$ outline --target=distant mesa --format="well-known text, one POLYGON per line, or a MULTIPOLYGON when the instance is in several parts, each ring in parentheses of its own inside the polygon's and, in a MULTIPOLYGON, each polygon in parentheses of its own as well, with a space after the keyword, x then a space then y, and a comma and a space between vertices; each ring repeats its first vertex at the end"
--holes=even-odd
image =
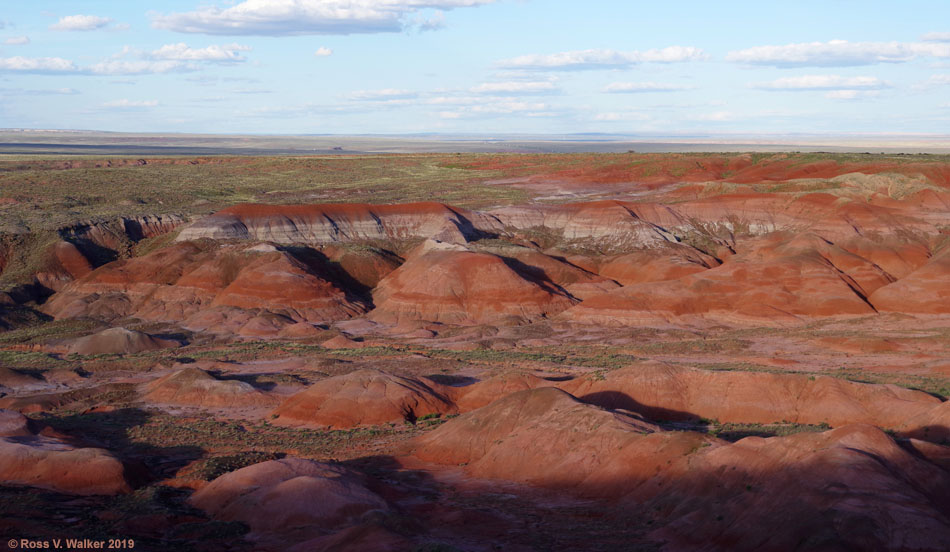
POLYGON ((284 205, 246 204, 226 209, 196 222, 183 230, 178 237, 179 242, 203 238, 256 240, 287 244, 293 243, 316 244, 346 241, 403 239, 432 237, 442 241, 463 243, 479 235, 475 223, 480 227, 491 224, 491 218, 438 203, 410 203, 394 205, 346 204, 284 205))

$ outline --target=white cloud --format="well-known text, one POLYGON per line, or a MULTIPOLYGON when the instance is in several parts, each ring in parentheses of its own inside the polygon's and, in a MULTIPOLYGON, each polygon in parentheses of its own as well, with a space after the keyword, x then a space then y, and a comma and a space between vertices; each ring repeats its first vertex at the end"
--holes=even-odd
POLYGON ((484 97, 468 96, 435 96, 425 100, 425 103, 431 105, 444 105, 448 106, 465 105, 471 105, 486 101, 484 97))
POLYGON ((127 109, 146 108, 155 107, 159 105, 158 101, 154 100, 143 100, 139 101, 123 99, 103 103, 102 107, 127 109))
POLYGON ((495 98, 488 100, 481 98, 469 105, 459 105, 452 110, 439 112, 439 116, 444 119, 479 118, 491 118, 507 116, 538 117, 545 117, 555 115, 556 109, 548 103, 524 101, 520 100, 495 98))
POLYGON ((862 91, 850 89, 852 90, 843 89, 845 90, 833 90, 826 93, 825 96, 830 99, 846 100, 850 100, 858 98, 862 91))
POLYGON ((12 71, 28 73, 50 73, 55 74, 76 72, 77 68, 72 61, 56 57, 32 58, 17 56, 8 58, 0 58, 0 71, 12 71))
POLYGON ((622 68, 645 62, 670 63, 705 60, 709 57, 700 49, 693 47, 671 46, 663 49, 653 49, 641 52, 637 51, 624 52, 606 49, 594 49, 571 51, 542 55, 536 54, 520 56, 500 61, 498 65, 507 68, 530 70, 582 70, 622 68))
POLYGON ((758 65, 781 67, 831 67, 867 65, 881 63, 898 63, 910 61, 922 57, 950 57, 950 44, 927 42, 904 43, 898 42, 850 42, 843 40, 834 40, 827 42, 802 43, 774 46, 759 46, 731 52, 725 57, 729 61, 758 65))
POLYGON ((151 53, 148 57, 159 60, 198 61, 229 62, 243 62, 247 59, 238 52, 250 51, 251 47, 238 44, 220 45, 213 45, 203 48, 190 48, 184 43, 164 45, 151 53))
POLYGON ((81 93, 77 90, 72 88, 44 89, 23 89, 17 88, 13 89, 9 88, 0 89, 0 92, 11 94, 35 96, 40 95, 76 95, 81 93))
POLYGON ((694 120, 714 122, 725 122, 735 120, 737 116, 733 113, 728 111, 717 111, 698 115, 694 120))
POLYGON ((404 100, 413 99, 418 97, 418 93, 406 90, 396 89, 388 88, 390 89, 370 90, 366 90, 356 91, 349 94, 348 98, 352 100, 363 101, 375 101, 404 100))
POLYGON ((801 76, 780 78, 770 82, 754 84, 752 87, 767 90, 796 91, 823 90, 878 90, 891 87, 890 83, 874 77, 868 76, 845 77, 837 75, 805 75, 801 76))
POLYGON ((549 94, 557 91, 558 89, 554 83, 549 81, 511 81, 509 82, 501 82, 485 83, 471 88, 471 92, 481 94, 506 95, 522 95, 549 94))
POLYGON ((92 65, 87 72, 98 75, 131 75, 194 71, 197 68, 177 60, 131 60, 111 59, 92 65))
POLYGON ((939 86, 950 85, 950 74, 936 74, 931 76, 928 80, 916 86, 916 88, 930 88, 935 86, 939 86))
POLYGON ((921 37, 923 41, 940 42, 950 42, 950 32, 931 32, 927 33, 921 37))
MULTIPOLYGON (((443 10, 489 4, 497 0, 246 0, 226 8, 215 6, 201 7, 191 12, 151 15, 154 27, 180 32, 219 35, 257 35, 270 36, 323 35, 390 32, 399 32, 412 25, 410 16, 426 9, 443 10)), ((432 18, 417 23, 422 29, 435 28, 443 24, 437 12, 432 18)))
POLYGON ((319 57, 326 57, 332 55, 333 50, 327 47, 320 47, 314 52, 314 56, 319 57))
POLYGON ((652 119, 649 115, 638 112, 606 112, 596 114, 593 118, 597 121, 611 122, 624 121, 647 121, 652 119))
POLYGON ((638 93, 661 92, 668 92, 686 90, 690 87, 666 83, 646 82, 615 82, 606 86, 603 91, 609 93, 638 93))
POLYGON ((102 28, 110 24, 114 20, 110 18, 88 15, 71 15, 60 18, 58 22, 49 26, 49 30, 62 31, 88 31, 102 28))
POLYGON ((425 18, 417 18, 416 25, 420 31, 433 31, 441 29, 446 26, 444 13, 441 11, 436 11, 431 17, 425 18))
POLYGON ((15 37, 11 37, 4 40, 4 44, 9 45, 24 45, 30 43, 30 39, 26 36, 17 36, 15 37))

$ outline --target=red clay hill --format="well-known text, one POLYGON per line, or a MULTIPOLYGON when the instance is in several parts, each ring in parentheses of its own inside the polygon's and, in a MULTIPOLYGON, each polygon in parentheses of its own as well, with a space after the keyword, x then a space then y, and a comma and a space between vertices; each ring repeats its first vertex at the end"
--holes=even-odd
MULTIPOLYGON (((12 534, 127 535, 146 549, 218 550, 950 550, 950 162, 934 156, 831 156, 820 154, 652 155, 369 156, 382 175, 418 165, 457 180, 393 192, 388 180, 346 188, 351 172, 336 171, 341 189, 362 201, 386 198, 392 205, 362 203, 199 205, 182 214, 74 222, 32 242, 19 235, 0 239, 0 277, 28 271, 29 282, 0 292, 0 516, 12 534), (459 202, 400 202, 421 197, 459 202)), ((362 167, 363 155, 330 159, 294 158, 295 167, 362 167)), ((254 201, 331 198, 308 187, 305 193, 260 191, 254 201)), ((203 169, 251 171, 253 162, 221 158, 198 163, 203 169)), ((41 161, 37 171, 70 171, 64 164, 41 161)), ((151 170, 151 163, 117 169, 151 170)))

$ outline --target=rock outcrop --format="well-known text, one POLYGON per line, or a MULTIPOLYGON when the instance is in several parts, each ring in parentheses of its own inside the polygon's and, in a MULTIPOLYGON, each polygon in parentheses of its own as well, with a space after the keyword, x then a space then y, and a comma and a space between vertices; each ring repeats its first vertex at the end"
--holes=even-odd
POLYGON ((490 217, 475 215, 437 202, 390 205, 348 204, 288 205, 257 205, 249 204, 228 208, 194 223, 181 232, 178 239, 184 241, 204 238, 254 240, 282 243, 320 244, 332 242, 370 240, 400 240, 412 238, 434 238, 443 241, 462 243, 479 234, 472 220, 478 218, 479 228, 495 224, 490 217))

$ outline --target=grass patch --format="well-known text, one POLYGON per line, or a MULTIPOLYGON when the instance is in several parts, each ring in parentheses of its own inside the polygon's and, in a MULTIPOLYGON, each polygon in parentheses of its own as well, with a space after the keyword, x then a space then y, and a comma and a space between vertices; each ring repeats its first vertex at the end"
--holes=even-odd
POLYGON ((822 432, 832 429, 828 424, 802 424, 782 423, 768 424, 716 423, 707 431, 712 435, 730 442, 734 442, 750 436, 761 437, 767 437, 786 436, 806 432, 822 432))

